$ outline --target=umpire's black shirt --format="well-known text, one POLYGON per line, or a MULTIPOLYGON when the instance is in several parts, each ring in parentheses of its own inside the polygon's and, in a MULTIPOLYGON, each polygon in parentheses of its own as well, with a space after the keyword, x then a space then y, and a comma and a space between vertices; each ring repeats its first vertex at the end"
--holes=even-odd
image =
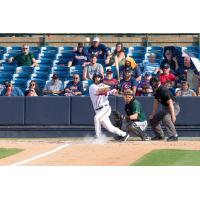
POLYGON ((156 97, 154 98, 158 100, 158 102, 159 102, 163 105, 167 107, 169 107, 168 103, 166 102, 171 99, 172 99, 173 102, 177 103, 177 100, 176 99, 170 91, 165 87, 161 85, 161 86, 158 87, 158 89, 156 89, 154 96, 156 97))

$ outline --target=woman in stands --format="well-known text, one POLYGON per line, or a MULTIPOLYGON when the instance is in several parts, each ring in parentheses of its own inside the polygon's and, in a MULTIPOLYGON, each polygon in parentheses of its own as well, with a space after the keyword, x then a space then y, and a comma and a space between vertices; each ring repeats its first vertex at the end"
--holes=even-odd
POLYGON ((41 96, 39 88, 39 86, 38 86, 36 81, 32 80, 29 84, 29 87, 28 88, 24 93, 25 96, 41 96))
POLYGON ((186 81, 184 81, 181 83, 181 87, 178 91, 177 89, 176 96, 197 96, 195 92, 191 89, 190 90, 189 83, 186 81))

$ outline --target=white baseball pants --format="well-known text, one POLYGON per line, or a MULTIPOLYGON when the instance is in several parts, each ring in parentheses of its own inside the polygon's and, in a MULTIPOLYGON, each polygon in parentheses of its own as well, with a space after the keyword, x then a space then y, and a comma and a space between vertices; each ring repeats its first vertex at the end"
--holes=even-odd
POLYGON ((126 134, 127 133, 112 125, 112 124, 109 118, 109 117, 111 113, 111 108, 108 104, 108 106, 105 106, 101 109, 97 111, 96 110, 96 115, 94 117, 94 122, 95 126, 96 136, 99 137, 101 136, 101 125, 110 132, 111 132, 120 136, 124 137, 126 134))

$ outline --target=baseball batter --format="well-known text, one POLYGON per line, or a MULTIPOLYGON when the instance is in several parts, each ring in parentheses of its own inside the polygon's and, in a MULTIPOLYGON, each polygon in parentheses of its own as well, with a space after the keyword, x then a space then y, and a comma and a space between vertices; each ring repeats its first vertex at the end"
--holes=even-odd
POLYGON ((99 138, 101 135, 101 125, 108 130, 108 131, 118 135, 121 139, 121 141, 125 141, 129 138, 129 134, 112 125, 111 121, 110 121, 109 117, 111 113, 111 108, 109 104, 108 98, 109 94, 112 94, 116 92, 116 90, 115 89, 110 91, 109 86, 105 85, 103 82, 103 78, 101 74, 96 74, 98 73, 94 74, 93 79, 94 84, 92 84, 89 88, 89 92, 92 103, 96 114, 95 113, 94 120, 95 130, 96 134, 95 138, 99 138))

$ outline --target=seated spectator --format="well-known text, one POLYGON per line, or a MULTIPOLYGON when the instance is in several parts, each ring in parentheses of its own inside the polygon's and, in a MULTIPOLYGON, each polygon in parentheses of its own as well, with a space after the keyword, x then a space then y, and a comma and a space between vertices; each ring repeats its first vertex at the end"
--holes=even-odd
POLYGON ((103 78, 104 76, 104 69, 102 65, 98 63, 97 62, 97 56, 95 55, 94 54, 91 58, 91 62, 84 67, 83 74, 83 80, 88 80, 88 79, 92 80, 93 79, 93 75, 96 73, 98 73, 102 74, 103 78))
POLYGON ((44 95, 53 96, 57 96, 63 94, 64 89, 62 81, 60 81, 57 75, 58 74, 53 74, 52 79, 53 80, 48 81, 45 86, 43 92, 44 95))
POLYGON ((137 94, 135 95, 139 96, 140 96, 140 95, 142 91, 144 86, 149 85, 152 90, 150 83, 150 78, 151 80, 152 76, 150 72, 146 72, 144 77, 138 85, 137 88, 137 94))
POLYGON ((169 64, 171 71, 173 74, 176 74, 179 67, 177 58, 174 56, 173 55, 171 50, 166 50, 164 55, 164 59, 161 63, 160 67, 163 68, 165 64, 169 64))
MULTIPOLYGON (((110 66, 115 65, 116 67, 115 63, 116 61, 116 57, 119 57, 120 52, 124 52, 123 44, 120 42, 119 41, 116 45, 116 47, 113 53, 111 54, 110 55, 106 61, 106 64, 109 64, 110 66)), ((125 52, 124 54, 124 59, 125 57, 125 52)))
POLYGON ((118 68, 119 68, 125 65, 126 57, 125 58, 125 53, 123 50, 119 52, 118 55, 115 56, 114 61, 115 59, 114 66, 116 66, 118 68))
POLYGON ((1 95, 2 96, 24 96, 24 95, 21 89, 17 87, 14 87, 11 82, 5 82, 5 88, 2 90, 1 95))
POLYGON ((167 81, 171 81, 175 82, 176 77, 175 76, 174 74, 170 72, 170 66, 167 62, 164 66, 161 67, 163 68, 161 68, 163 72, 160 76, 159 78, 162 85, 165 85, 167 81))
POLYGON ((130 67, 126 67, 124 70, 124 79, 121 80, 119 86, 120 93, 121 92, 123 93, 125 89, 131 89, 133 92, 135 96, 137 84, 136 80, 132 77, 131 73, 132 71, 130 67))
POLYGON ((197 95, 191 88, 190 90, 189 83, 187 81, 183 81, 181 84, 181 88, 176 91, 176 96, 197 96, 197 95))
POLYGON ((63 95, 68 96, 79 96, 83 94, 83 86, 81 80, 80 82, 80 78, 79 74, 74 74, 73 76, 73 80, 68 82, 68 85, 67 83, 65 90, 65 94, 63 95))
POLYGON ((89 61, 88 58, 89 60, 89 55, 87 51, 84 48, 83 43, 78 43, 78 45, 77 49, 74 53, 72 57, 70 59, 67 66, 69 67, 77 65, 83 65, 84 63, 89 61))
POLYGON ((160 64, 157 62, 156 61, 156 55, 154 53, 150 53, 148 57, 148 61, 146 61, 140 64, 140 68, 143 69, 143 76, 144 76, 146 72, 151 73, 153 75, 157 75, 158 71, 159 73, 160 68, 160 64))
POLYGON ((30 81, 28 88, 29 89, 25 91, 24 95, 27 96, 41 96, 40 93, 40 91, 36 81, 32 80, 33 81, 30 81))
POLYGON ((151 86, 149 85, 151 84, 144 84, 142 87, 142 88, 141 92, 139 96, 153 96, 153 91, 151 86))
POLYGON ((114 78, 113 77, 113 72, 111 68, 107 68, 106 73, 106 75, 103 81, 106 85, 109 85, 111 90, 114 89, 118 89, 118 80, 114 78))
POLYGON ((97 59, 103 59, 107 60, 110 55, 110 51, 105 45, 100 43, 100 39, 98 37, 94 37, 91 47, 89 47, 88 52, 91 58, 92 55, 96 55, 97 57, 97 59))
POLYGON ((167 81, 164 86, 169 89, 169 90, 175 97, 175 90, 174 85, 174 81, 167 81))
POLYGON ((189 56, 185 56, 187 57, 184 57, 184 62, 183 66, 180 66, 179 70, 177 72, 177 82, 180 83, 183 81, 187 81, 187 76, 188 70, 192 70, 194 73, 195 74, 198 76, 200 75, 198 71, 194 65, 192 64, 191 59, 189 56))
POLYGON ((124 72, 124 68, 125 70, 128 66, 131 70, 131 73, 133 78, 138 82, 141 80, 141 72, 139 68, 133 58, 129 57, 127 57, 125 63, 125 65, 120 67, 119 70, 120 75, 120 79, 123 79, 124 72))
POLYGON ((16 61, 18 66, 30 66, 34 67, 38 66, 38 64, 33 54, 29 52, 29 46, 25 44, 22 47, 22 52, 18 54, 14 57, 10 57, 8 61, 9 63, 13 63, 11 62, 16 61))

